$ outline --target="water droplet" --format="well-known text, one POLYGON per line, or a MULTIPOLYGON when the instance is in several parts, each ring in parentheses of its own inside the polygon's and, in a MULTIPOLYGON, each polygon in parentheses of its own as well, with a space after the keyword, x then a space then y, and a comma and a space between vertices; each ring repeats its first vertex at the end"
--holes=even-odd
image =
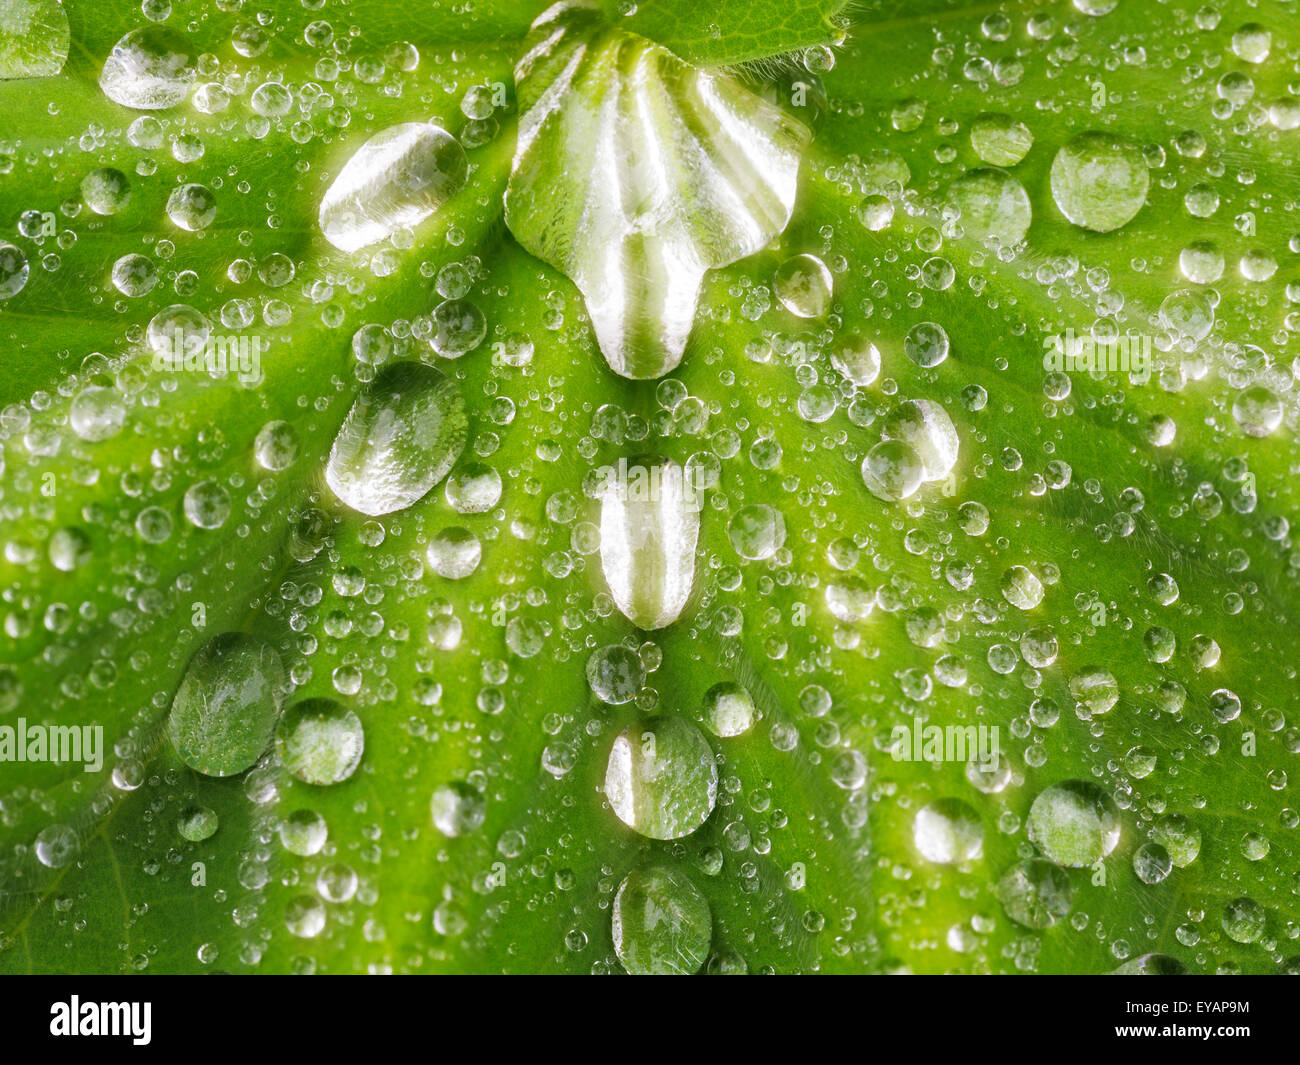
POLYGON ((377 516, 400 510, 419 500, 445 476, 462 452, 468 435, 468 421, 464 400, 456 383, 435 368, 420 363, 404 362, 384 367, 353 404, 333 444, 326 470, 326 481, 340 501, 365 514, 377 516))
POLYGON ((16 295, 25 287, 29 274, 29 265, 26 256, 17 246, 0 240, 0 299, 8 299, 16 295))
POLYGON ((353 711, 330 698, 310 698, 294 704, 284 714, 276 731, 276 745, 283 765, 292 776, 306 783, 322 786, 337 784, 351 777, 359 764, 364 750, 364 731, 361 721, 353 711))
POLYGON ((189 40, 179 32, 164 26, 152 25, 132 30, 117 42, 105 61, 99 80, 100 89, 114 102, 138 110, 153 110, 171 108, 185 99, 197 75, 195 64, 197 52, 189 40))
POLYGON ((169 735, 181 759, 189 767, 209 776, 227 776, 243 772, 257 761, 270 744, 287 680, 278 653, 268 644, 242 633, 226 633, 213 638, 193 656, 174 696, 169 717, 169 735))
POLYGON ((800 318, 823 318, 829 309, 833 290, 833 280, 830 271, 822 260, 812 254, 801 254, 786 260, 776 271, 773 282, 773 290, 784 307, 791 313, 800 318))
POLYGON ((308 810, 296 810, 280 823, 279 834, 282 845, 291 853, 304 858, 320 853, 328 838, 328 825, 322 816, 314 811, 308 810))
POLYGON ((630 872, 620 885, 612 907, 612 936, 616 954, 626 970, 633 975, 689 975, 697 972, 707 959, 712 937, 712 916, 708 901, 683 872, 663 865, 630 872))
POLYGON ((1075 893, 1066 873, 1048 861, 1030 860, 1015 865, 1004 874, 997 884, 997 895, 1007 915, 1018 924, 1031 929, 1045 929, 1055 925, 1069 914, 1075 893))
POLYGON ((442 530, 429 540, 426 552, 427 561, 432 571, 443 578, 457 580, 470 576, 478 567, 482 557, 482 546, 478 538, 470 530, 460 527, 450 527, 442 530))
POLYGON ((769 558, 784 545, 786 533, 784 517, 780 510, 766 504, 752 504, 740 508, 729 520, 727 528, 728 539, 739 556, 747 560, 756 561, 769 558))
POLYGON ((126 410, 120 393, 113 389, 99 386, 90 386, 83 389, 74 397, 69 410, 69 425, 80 439, 93 442, 108 439, 120 432, 125 420, 126 410))
POLYGON ((1234 400, 1232 410, 1234 419, 1243 432, 1252 437, 1263 437, 1269 435, 1281 424, 1284 410, 1281 400, 1269 389, 1263 386, 1253 386, 1240 392, 1234 400))
POLYGON ((972 147, 981 160, 995 167, 1006 167, 1013 166, 1020 162, 1031 148, 1034 140, 1033 134, 1025 124, 1009 115, 997 113, 986 113, 978 116, 972 124, 970 133, 972 147))
POLYGON ((741 685, 731 682, 719 682, 706 691, 702 705, 702 716, 705 727, 717 737, 726 738, 742 735, 752 727, 756 716, 756 709, 750 693, 741 685))
POLYGON ((640 834, 655 839, 678 839, 698 829, 712 812, 717 799, 718 773, 713 752, 704 736, 694 726, 677 717, 658 716, 631 725, 617 737, 610 752, 605 781, 605 795, 617 817, 640 834))
POLYGON ((1098 232, 1109 232, 1122 226, 1134 218, 1145 204, 1150 180, 1148 169, 1140 149, 1130 141, 1111 134, 1093 131, 1079 134, 1059 150, 1051 166, 1051 187, 1054 200, 1064 216, 1073 224, 1098 232))
POLYGON ((1028 836, 1050 861, 1062 866, 1075 867, 1090 866, 1113 851, 1120 836, 1120 821, 1114 802, 1102 788, 1088 781, 1070 780, 1044 789, 1035 799, 1031 807, 1027 823, 1028 836))
POLYGON ((917 812, 913 825, 913 840, 920 854, 929 861, 941 864, 951 864, 974 860, 982 856, 984 832, 979 816, 969 804, 954 798, 943 798, 930 803, 917 812))
POLYGON ((1032 219, 1032 210, 1026 190, 1015 178, 1000 169, 980 168, 969 172, 954 181, 949 191, 949 202, 959 213, 960 223, 966 235, 976 240, 987 241, 1002 247, 1010 247, 1024 240, 1032 219))
POLYGON ((612 596, 620 611, 637 627, 650 630, 668 626, 679 618, 690 596, 694 579, 696 546, 699 532, 699 499, 680 465, 670 460, 639 458, 620 466, 601 492, 600 531, 600 555, 602 568, 612 596))
POLYGON ((959 437, 950 417, 942 407, 928 400, 910 400, 899 403, 885 418, 882 433, 883 438, 903 441, 910 446, 922 463, 922 480, 927 481, 944 480, 955 466, 959 451, 959 437))
POLYGON ((189 842, 203 842, 215 834, 219 826, 219 818, 215 811, 207 807, 199 806, 191 806, 183 810, 177 822, 177 833, 189 842))
POLYGON ((434 825, 447 837, 458 837, 471 833, 481 826, 486 816, 486 804, 482 794, 464 782, 455 782, 435 789, 431 799, 431 812, 434 825))
POLYGON ((915 493, 924 480, 925 466, 915 449, 903 440, 891 439, 881 441, 870 449, 863 461, 861 471, 864 482, 869 490, 880 499, 890 502, 902 500, 915 493))
POLYGON ((433 124, 416 122, 401 124, 379 132, 366 141, 345 164, 325 194, 319 210, 319 225, 327 240, 342 251, 352 252, 390 237, 399 229, 412 228, 425 220, 465 186, 469 166, 462 146, 449 132, 433 124))
POLYGON ((933 322, 923 322, 915 325, 909 330, 904 340, 904 352, 911 360, 923 368, 932 368, 941 364, 948 358, 950 345, 948 335, 942 326, 933 322))
POLYGON ((645 683, 646 672, 641 657, 634 651, 626 646, 615 644, 598 649, 591 654, 586 665, 586 675, 590 688, 599 700, 611 705, 621 705, 631 701, 645 683))
POLYGON ((1008 568, 1003 574, 1000 584, 1002 595, 1012 606, 1025 611, 1032 610, 1040 604, 1044 596, 1044 589, 1038 577, 1026 567, 1018 565, 1008 568))

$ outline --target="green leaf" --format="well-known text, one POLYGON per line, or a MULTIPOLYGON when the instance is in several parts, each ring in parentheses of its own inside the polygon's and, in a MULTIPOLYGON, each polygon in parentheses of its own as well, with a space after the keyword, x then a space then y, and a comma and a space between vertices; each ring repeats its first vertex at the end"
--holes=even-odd
MULTIPOLYGON (((1287 200, 1300 112, 1290 91, 1294 13, 1230 2, 1213 11, 1092 0, 1025 11, 944 5, 862 7, 841 46, 796 57, 833 9, 646 3, 555 48, 600 76, 513 78, 541 5, 303 7, 286 1, 265 26, 237 11, 178 12, 160 24, 188 39, 144 58, 196 57, 167 74, 190 85, 174 107, 132 111, 100 89, 104 61, 125 35, 151 26, 138 9, 68 0, 71 49, 59 75, 0 83, 0 341, 0 547, 0 971, 242 972, 1278 972, 1295 970, 1295 627, 1296 242, 1287 200), (683 255, 623 243, 606 278, 578 269, 628 229, 581 220, 617 202, 601 152, 632 143, 595 117, 621 99, 607 63, 621 51, 650 61, 638 106, 672 109, 713 78, 742 116, 816 131, 799 149, 797 195, 752 245, 712 231, 722 197, 684 158, 656 121, 634 172, 683 255), (699 294, 688 315, 645 286, 641 337, 677 323, 681 363, 654 381, 614 373, 590 281, 660 278, 695 255, 699 294), (58 763, 35 744, 74 737, 89 747, 58 763), (725 75, 691 67, 757 60, 725 75)), ((719 166, 726 152, 706 136, 700 159, 719 166)))

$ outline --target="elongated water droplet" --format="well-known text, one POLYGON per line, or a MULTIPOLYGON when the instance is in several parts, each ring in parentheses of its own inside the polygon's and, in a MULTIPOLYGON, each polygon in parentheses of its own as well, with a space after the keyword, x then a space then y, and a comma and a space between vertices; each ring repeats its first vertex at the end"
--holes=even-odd
POLYGON ((416 122, 397 125, 373 135, 348 160, 323 197, 319 211, 319 225, 326 239, 340 250, 351 252, 386 239, 399 229, 413 227, 424 221, 464 186, 469 168, 462 146, 449 132, 433 124, 416 122))
POLYGON ((628 620, 642 629, 654 630, 672 624, 680 616, 690 596, 694 580, 695 556, 700 524, 698 498, 689 485, 683 468, 673 461, 642 458, 620 466, 609 479, 601 496, 600 545, 601 564, 615 603, 628 620))
POLYGON ((707 957, 712 940, 712 916, 708 901, 682 871, 664 866, 653 866, 629 873, 618 889, 612 909, 612 935, 615 951, 624 968, 633 975, 689 975, 698 971, 707 957))
POLYGON ((712 749, 697 727, 678 717, 658 716, 630 726, 616 738, 609 757, 605 781, 605 795, 619 819, 643 835, 656 839, 677 839, 694 831, 706 821, 717 800, 718 772, 712 749))
POLYGON ((385 366, 355 401, 335 439, 326 468, 326 482, 339 499, 354 509, 374 517, 411 506, 444 478, 463 450, 469 430, 465 404, 457 384, 437 369, 420 363, 404 362, 385 366))
POLYGON ((242 633, 226 633, 213 638, 193 656, 174 696, 169 719, 169 734, 180 758, 190 767, 209 776, 226 776, 239 773, 253 765, 271 743, 287 678, 278 654, 270 645, 242 633))

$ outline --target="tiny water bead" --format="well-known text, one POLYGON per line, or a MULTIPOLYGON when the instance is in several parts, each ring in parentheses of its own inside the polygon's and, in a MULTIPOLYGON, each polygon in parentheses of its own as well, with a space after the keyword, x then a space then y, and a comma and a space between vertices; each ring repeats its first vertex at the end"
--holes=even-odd
POLYGON ((444 478, 460 456, 468 436, 468 419, 464 399, 457 384, 433 366, 403 361, 383 367, 354 402, 333 443, 326 468, 326 482, 337 497, 348 506, 369 516, 379 516, 411 506, 444 478))
POLYGON ((27 283, 29 272, 29 263, 23 251, 13 244, 0 240, 0 300, 11 298, 19 293, 27 283))
POLYGON ((426 557, 431 570, 439 576, 451 580, 462 580, 475 572, 482 558, 482 544, 470 530, 460 527, 452 527, 442 530, 429 540, 426 552, 426 557))
POLYGON ((668 866, 652 866, 630 872, 620 884, 612 906, 611 929, 615 952, 622 966, 632 975, 689 975, 698 972, 708 956, 712 938, 712 915, 708 901, 684 872, 668 866))
POLYGON ((177 821, 177 832, 184 839, 191 842, 202 842, 210 838, 217 832, 219 825, 218 815, 210 808, 202 806, 191 806, 183 810, 177 821))
POLYGON ((882 434, 885 438, 905 441, 915 452, 923 464, 922 480, 937 481, 945 479, 955 466, 959 451, 959 436, 951 419, 942 406, 928 400, 909 400, 900 403, 889 412, 884 421, 882 434))
POLYGON ((1003 247, 1013 246, 1024 240, 1032 219, 1032 209, 1028 195, 1021 183, 1004 171, 994 168, 981 168, 968 172, 953 183, 949 191, 949 202, 958 213, 960 226, 968 237, 1003 247))
POLYGON ((325 786, 341 783, 353 775, 361 760, 364 750, 364 730, 358 715, 334 699, 318 697, 298 702, 286 710, 276 730, 276 746, 285 770, 297 779, 309 784, 325 786))
POLYGON ((984 833, 983 826, 977 813, 967 802, 953 798, 943 798, 930 803, 917 812, 913 824, 913 840, 917 849, 926 860, 940 864, 951 864, 974 860, 982 856, 984 833))
POLYGON ((1061 213, 1073 224, 1098 232, 1110 232, 1130 222, 1145 204, 1150 182, 1149 170, 1140 148, 1129 140, 1112 134, 1090 131, 1078 135, 1059 150, 1052 164, 1050 178, 1053 198, 1061 213))
POLYGON ((681 718, 666 715, 648 718, 629 726, 616 738, 610 752, 605 779, 605 796, 614 812, 622 822, 648 838, 666 840, 684 837, 699 828, 711 813, 717 800, 718 770, 711 747, 697 728, 681 718))
POLYGON ((270 745, 288 679, 278 653, 268 644, 242 633, 226 633, 213 638, 193 656, 172 700, 168 723, 169 737, 179 757, 189 767, 209 776, 228 776, 245 771, 257 761, 270 745))
POLYGON ((831 360, 833 366, 845 380, 858 387, 864 388, 873 384, 879 375, 881 368, 881 357, 877 346, 869 340, 858 337, 851 337, 838 342, 832 351, 831 360))
POLYGON ((1032 146, 1035 138, 1029 128, 1022 122, 1009 115, 1000 113, 985 113, 976 117, 971 126, 970 136, 972 148, 983 161, 995 167, 1009 167, 1021 162, 1032 146))
POLYGON ((315 811, 307 810, 297 810, 290 814, 279 824, 279 836, 282 844, 286 850, 297 856, 308 857, 320 852, 328 839, 328 826, 323 817, 315 811))
POLYGON ((1120 820, 1114 801, 1101 787, 1088 781, 1070 780, 1044 789, 1032 803, 1027 823, 1028 837, 1049 860, 1061 866, 1074 867, 1090 866, 1113 851, 1120 836, 1120 820))

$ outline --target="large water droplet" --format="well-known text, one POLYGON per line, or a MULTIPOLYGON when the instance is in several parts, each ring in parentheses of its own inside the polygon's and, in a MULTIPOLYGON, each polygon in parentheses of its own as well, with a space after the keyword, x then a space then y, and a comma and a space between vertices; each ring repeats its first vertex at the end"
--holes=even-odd
POLYGON ((942 864, 951 864, 973 860, 982 856, 984 832, 979 816, 970 805, 959 799, 945 798, 929 803, 916 813, 913 826, 913 838, 918 851, 929 861, 942 864))
POLYGON ((105 61, 99 81, 101 89, 114 102, 134 109, 151 110, 170 108, 184 100, 196 77, 195 61, 197 53, 190 41, 179 32, 164 26, 153 25, 139 28, 128 33, 117 42, 105 61))
POLYGON ((695 565, 695 553, 700 524, 698 495, 689 484, 682 467, 673 461, 643 458, 621 465, 606 482, 601 496, 600 557, 605 577, 617 607, 630 621, 642 629, 657 629, 672 624, 681 614, 691 594, 695 565))
POLYGON ((276 741, 281 760, 288 772, 306 783, 324 786, 339 783, 349 778, 358 766, 364 750, 364 731, 361 721, 354 712, 336 701, 326 698, 310 698, 295 704, 286 711, 276 731, 276 741))
POLYGON ((253 765, 270 744, 287 678, 278 654, 266 643, 241 633, 226 633, 213 638, 193 656, 174 696, 169 719, 169 734, 180 758, 190 767, 209 776, 226 776, 239 773, 253 765))
POLYGON ((412 505, 443 479, 461 453, 469 431, 465 404, 457 384, 437 369, 420 363, 404 362, 385 366, 355 401, 334 441, 326 470, 326 482, 338 498, 353 509, 372 516, 383 515, 412 505))
POLYGON ((340 250, 351 252, 385 239, 399 229, 413 227, 424 221, 460 190, 467 180, 468 164, 462 146, 449 132, 433 124, 416 122, 397 125, 373 135, 349 159, 322 198, 318 223, 326 239, 340 250))
POLYGON ((628 727, 616 739, 610 752, 605 781, 605 794, 616 815, 631 828, 653 839, 677 839, 692 832, 705 823, 717 800, 718 772, 712 749, 700 731, 682 718, 659 715, 628 727))
POLYGON ((1069 221, 1084 228, 1099 232, 1109 232, 1129 222, 1145 204, 1150 181, 1149 171, 1140 149, 1130 141, 1108 133, 1086 132, 1075 137, 1058 151, 1051 168, 1051 189, 1057 206, 1069 221))
POLYGON ((1000 169, 980 168, 967 173, 953 182, 949 192, 949 201, 960 212, 960 225, 968 237, 1006 247, 1018 244, 1024 239, 1032 219, 1032 210, 1026 190, 1015 178, 1000 169))
POLYGON ((1101 787, 1088 781, 1070 780, 1044 789, 1032 803, 1027 823, 1028 836, 1050 861, 1062 866, 1077 867, 1090 866, 1110 853, 1118 843, 1120 832, 1119 816, 1113 800, 1101 787))
POLYGON ((683 872, 664 866, 654 866, 629 873, 618 889, 612 909, 612 935, 616 954, 626 970, 635 975, 689 975, 698 971, 707 957, 712 937, 712 916, 708 901, 683 872))

